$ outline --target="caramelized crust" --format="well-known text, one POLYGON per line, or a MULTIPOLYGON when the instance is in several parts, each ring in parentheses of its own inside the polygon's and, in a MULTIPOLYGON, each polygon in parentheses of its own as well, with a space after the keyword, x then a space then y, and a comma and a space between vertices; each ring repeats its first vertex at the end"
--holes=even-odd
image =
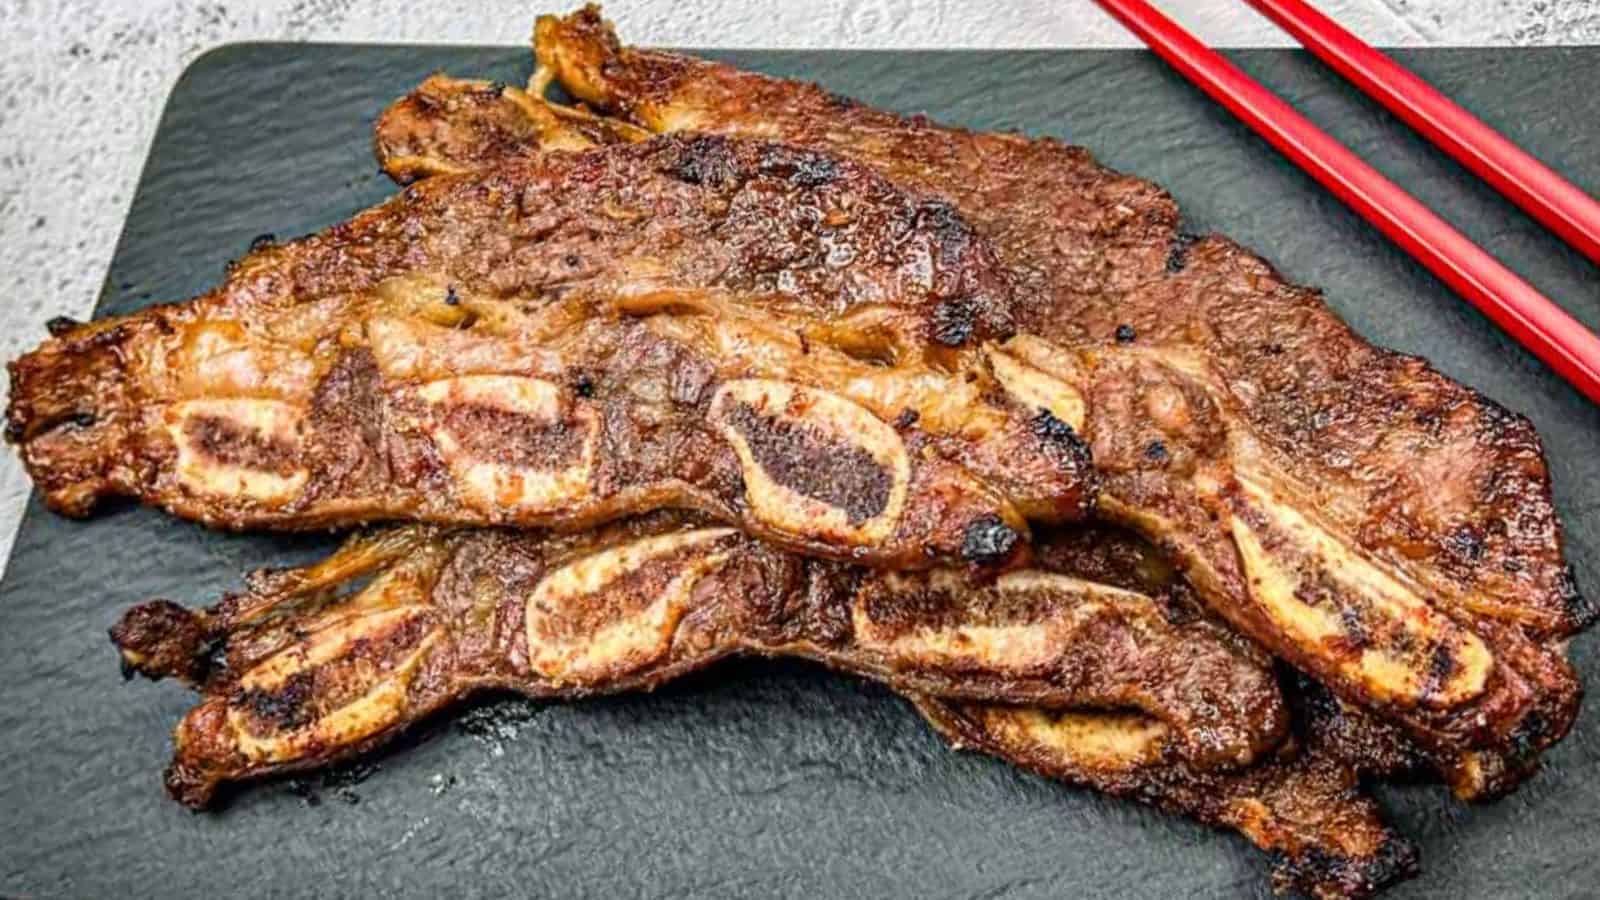
POLYGON ((1276 884, 1320 897, 1362 897, 1415 871, 1415 851, 1382 823, 1376 805, 1360 791, 1351 741, 1375 745, 1383 736, 1309 686, 1303 687, 1294 740, 1271 750, 1287 716, 1267 658, 1199 617, 1182 581, 1141 541, 1103 528, 1053 532, 1039 542, 1043 567, 976 585, 949 571, 897 576, 784 556, 712 523, 659 515, 580 535, 553 536, 408 528, 362 536, 317 566, 253 574, 246 590, 201 613, 159 601, 132 608, 111 633, 129 667, 153 677, 175 676, 197 687, 203 700, 178 726, 167 784, 174 797, 194 807, 208 804, 221 784, 311 768, 370 749, 428 714, 481 688, 511 689, 542 698, 648 688, 731 653, 801 656, 885 682, 901 692, 956 746, 980 749, 1027 768, 1238 831, 1274 856, 1276 884), (1082 702, 1138 711, 1060 709, 1082 702), (1119 586, 1092 580, 1103 570, 1114 574, 1119 586))
POLYGON ((1170 732, 1174 755, 1204 770, 1244 766, 1280 742, 1288 717, 1268 662, 1201 621, 1169 622, 1163 604, 1149 596, 1056 571, 1022 570, 980 583, 955 570, 893 574, 785 555, 722 525, 660 514, 580 535, 439 530, 417 526, 359 537, 315 567, 253 575, 248 590, 199 613, 160 600, 131 609, 111 632, 127 666, 152 677, 174 676, 195 685, 204 699, 178 726, 168 786, 177 800, 205 806, 219 784, 320 765, 361 752, 442 707, 483 689, 510 689, 534 697, 572 697, 652 687, 733 653, 803 657, 884 682, 900 690, 955 699, 1139 710, 1170 732))
POLYGON ((639 141, 650 136, 648 131, 614 118, 596 116, 574 107, 549 104, 517 87, 499 83, 456 79, 436 74, 384 112, 375 125, 374 149, 386 172, 404 185, 434 175, 459 174, 483 167, 478 162, 487 157, 510 159, 523 155, 527 146, 536 145, 548 150, 579 150, 594 146, 639 141))

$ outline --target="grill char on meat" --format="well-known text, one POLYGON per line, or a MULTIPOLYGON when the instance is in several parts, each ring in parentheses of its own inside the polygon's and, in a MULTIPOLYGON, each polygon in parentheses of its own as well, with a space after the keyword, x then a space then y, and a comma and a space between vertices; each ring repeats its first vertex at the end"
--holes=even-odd
MULTIPOLYGON (((1107 477, 1100 514, 1140 530, 1172 553, 1218 613, 1346 698, 1404 721, 1462 796, 1488 796, 1510 787, 1534 769, 1538 751, 1565 734, 1577 707, 1580 688, 1555 639, 1585 625, 1593 613, 1577 593, 1566 565, 1539 444, 1529 424, 1415 360, 1372 347, 1350 332, 1312 292, 1283 283, 1262 261, 1219 237, 1193 241, 1176 232, 1176 207, 1158 187, 1099 167, 1084 151, 1047 140, 966 132, 866 109, 815 88, 670 54, 623 48, 592 8, 565 19, 542 18, 536 33, 542 80, 553 74, 572 94, 656 131, 694 130, 779 138, 869 165, 901 184, 944 197, 988 239, 1014 278, 1012 321, 1067 348, 1088 337, 1109 343, 1030 357, 1078 395, 1097 468, 1107 477)), ((467 169, 539 149, 540 138, 475 143, 464 127, 517 114, 480 85, 473 109, 448 101, 468 84, 438 79, 383 117, 376 138, 382 161, 397 147, 467 169)), ((572 135, 567 146, 639 137, 618 128, 572 135)))
POLYGON ((729 527, 662 513, 574 537, 535 532, 443 531, 420 525, 359 537, 316 567, 255 575, 247 592, 197 614, 161 600, 135 607, 112 632, 129 666, 154 677, 173 675, 197 684, 205 699, 179 726, 168 788, 184 803, 203 806, 218 784, 344 757, 473 692, 507 688, 535 697, 567 697, 648 688, 733 653, 801 656, 883 681, 901 690, 959 699, 1141 710, 1176 736, 1181 758, 1201 769, 1244 765, 1282 741, 1288 716, 1267 659, 1202 619, 1170 623, 1160 602, 1144 594, 1033 568, 974 583, 957 570, 889 573, 784 554, 729 527), (207 652, 220 654, 221 664, 207 666, 207 652))
POLYGON ((67 331, 13 364, 9 434, 54 509, 81 514, 104 494, 131 495, 191 518, 229 527, 317 528, 385 519, 575 527, 664 506, 695 507, 797 550, 900 567, 923 567, 941 560, 1002 563, 1020 553, 1027 521, 1081 519, 1096 493, 1094 474, 1073 428, 1030 403, 1034 371, 1002 348, 940 360, 941 333, 972 342, 1005 330, 1006 286, 984 244, 943 213, 863 170, 805 151, 736 139, 696 138, 627 146, 607 155, 541 157, 482 173, 432 179, 324 234, 251 253, 216 292, 67 331))
MULTIPOLYGON (((649 134, 619 121, 541 100, 509 85, 435 75, 386 110, 375 127, 375 148, 381 167, 403 185, 436 172, 457 172, 489 167, 532 153, 585 150, 614 143, 649 139, 649 134)), ((1197 608, 1190 586, 1150 554, 1148 544, 1125 539, 1105 540, 1101 529, 1089 528, 1076 533, 1059 531, 1037 549, 1042 567, 1074 572, 1097 581, 1155 595, 1171 596, 1174 610, 1197 608)), ((1337 703, 1315 685, 1305 681, 1300 694, 1322 698, 1314 720, 1325 754, 1332 754, 1354 770, 1376 777, 1415 777, 1426 765, 1413 746, 1397 728, 1337 703)))

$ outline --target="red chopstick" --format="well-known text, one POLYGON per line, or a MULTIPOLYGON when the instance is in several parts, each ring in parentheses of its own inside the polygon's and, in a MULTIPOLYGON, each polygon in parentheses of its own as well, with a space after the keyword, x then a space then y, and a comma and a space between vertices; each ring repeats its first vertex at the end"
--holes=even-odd
POLYGON ((1600 338, 1418 201, 1219 54, 1210 49, 1143 0, 1097 0, 1105 8, 1145 42, 1161 58, 1230 111, 1517 340, 1591 400, 1600 404, 1600 338))
POLYGON ((1600 203, 1533 157, 1436 89, 1302 0, 1247 0, 1250 4, 1291 34, 1321 60, 1485 181, 1591 260, 1600 264, 1600 203))

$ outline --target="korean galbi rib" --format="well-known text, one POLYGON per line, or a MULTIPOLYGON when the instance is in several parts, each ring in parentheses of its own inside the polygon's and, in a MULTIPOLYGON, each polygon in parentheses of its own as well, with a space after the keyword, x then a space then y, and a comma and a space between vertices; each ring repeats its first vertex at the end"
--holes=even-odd
POLYGON ((179 725, 167 784, 186 805, 205 806, 219 784, 328 763, 366 750, 445 705, 486 690, 513 690, 531 697, 572 697, 648 688, 737 652, 809 658, 910 691, 957 699, 1140 710, 1169 731, 1178 757, 1200 769, 1238 767, 1279 745, 1288 717, 1272 669, 1262 655, 1200 619, 1171 623, 1159 601, 1147 595, 1053 571, 1025 568, 974 584, 959 570, 884 572, 786 554, 715 522, 658 514, 578 535, 444 530, 417 525, 355 538, 331 558, 308 568, 257 574, 246 591, 198 613, 160 600, 131 609, 112 632, 128 667, 154 677, 175 676, 195 685, 205 699, 179 725))
MULTIPOLYGON (((1580 693, 1559 641, 1594 618, 1567 567, 1540 444, 1530 424, 1416 359, 1375 348, 1353 333, 1309 290, 1286 283, 1263 261, 1223 238, 1184 235, 1172 199, 1150 182, 1108 171, 1083 150, 1048 139, 976 133, 870 109, 817 88, 677 55, 624 47, 593 7, 564 18, 541 17, 535 33, 539 69, 530 98, 552 77, 573 97, 649 131, 759 135, 864 164, 905 188, 941 197, 990 244, 1012 281, 1010 320, 1031 345, 1063 349, 1048 371, 1082 403, 1085 436, 1105 481, 1098 514, 1138 530, 1172 553, 1216 613, 1348 700, 1405 722, 1462 796, 1488 796, 1510 787, 1534 769, 1538 752, 1567 732, 1580 693)), ((637 136, 589 129, 589 140, 637 136)))
POLYGON ((1094 499, 1096 479, 1074 427, 1032 401, 1034 370, 1001 347, 942 361, 936 348, 975 343, 1004 329, 1005 287, 985 249, 943 205, 907 196, 868 172, 805 151, 738 139, 696 137, 624 147, 604 156, 547 156, 485 172, 434 178, 320 235, 252 252, 212 294, 116 319, 69 327, 13 364, 8 433, 54 509, 81 514, 102 496, 127 495, 207 523, 234 528, 319 528, 384 520, 577 528, 666 506, 703 510, 792 549, 901 568, 945 562, 1004 563, 1020 552, 1028 522, 1081 519, 1094 499))
MULTIPOLYGON (((1061 415, 1090 440, 1109 489, 1101 497, 1100 513, 1139 528, 1163 545, 1234 622, 1293 662, 1380 714, 1397 716, 1430 748, 1439 769, 1463 795, 1483 795, 1506 788, 1527 773, 1540 748, 1566 731, 1578 699, 1576 681, 1559 650, 1542 647, 1517 628, 1467 610, 1441 611, 1428 601, 1427 590, 1342 534, 1338 524, 1311 501, 1320 495, 1301 482, 1250 427, 1211 355, 1194 346, 1147 347, 1140 341, 1059 344, 1020 334, 1000 344, 1006 357, 1028 366, 1032 401, 1061 415)), ((375 140, 381 164, 398 179, 423 177, 431 169, 463 171, 531 155, 603 148, 607 142, 645 139, 624 127, 567 129, 567 122, 599 120, 505 86, 435 76, 380 117, 375 140), (507 123, 543 106, 550 111, 521 131, 507 123)))

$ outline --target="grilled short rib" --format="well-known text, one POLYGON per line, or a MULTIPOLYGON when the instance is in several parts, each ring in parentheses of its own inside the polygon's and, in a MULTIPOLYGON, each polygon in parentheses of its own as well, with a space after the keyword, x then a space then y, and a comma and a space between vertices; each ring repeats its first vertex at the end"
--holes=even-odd
POLYGON ((112 632, 129 667, 153 676, 177 676, 197 685, 206 699, 181 724, 168 787, 184 803, 202 806, 220 783, 326 762, 366 749, 441 707, 481 690, 510 689, 534 697, 569 697, 646 688, 735 653, 807 657, 911 691, 958 699, 1140 710, 1173 735, 1181 757, 1198 768, 1238 767, 1279 745, 1288 719, 1274 674, 1263 655, 1207 622, 1190 616, 1170 622, 1163 604, 1147 595, 1055 572, 1029 568, 974 582, 961 570, 886 572, 789 555, 712 521, 659 514, 582 534, 442 530, 419 525, 358 537, 318 566, 256 575, 245 592, 197 614, 161 600, 132 609, 112 632))
POLYGON ((987 345, 981 357, 939 358, 1005 330, 1006 285, 985 249, 944 206, 907 196, 867 171, 806 151, 738 139, 695 138, 621 147, 606 155, 538 158, 492 171, 433 179, 320 235, 252 252, 217 290, 198 299, 65 330, 13 364, 8 433, 54 509, 81 514, 103 495, 131 495, 190 518, 233 528, 316 528, 390 519, 467 524, 559 525, 572 528, 666 505, 704 510, 797 550, 907 568, 949 560, 1002 563, 1018 553, 1027 522, 1081 519, 1095 495, 1095 476, 1073 428, 1033 402, 1039 376, 1018 353, 987 345))
MULTIPOLYGON (((1248 427, 1210 357, 1191 346, 1062 346, 1019 335, 1005 344, 1050 380, 1038 380, 1035 397, 1088 437, 1106 458, 1156 459, 1158 472, 1112 463, 1107 479, 1124 493, 1103 495, 1104 511, 1163 541, 1217 604, 1245 598, 1234 611, 1260 637, 1297 665, 1342 688, 1343 695, 1381 714, 1400 718, 1432 752, 1434 763, 1463 795, 1483 796, 1508 787, 1531 770, 1538 749, 1564 734, 1579 699, 1576 682, 1560 651, 1532 643, 1518 630, 1465 610, 1441 616, 1423 602, 1428 592, 1355 545, 1311 503, 1315 496, 1248 427), (1446 697, 1451 676, 1460 682, 1480 678, 1481 691, 1462 705, 1446 697), (1258 598, 1241 586, 1240 556, 1261 578, 1258 598), (1208 517, 1230 521, 1229 533, 1220 533, 1208 517), (1491 653, 1501 665, 1485 678, 1491 653), (1406 693, 1426 695, 1419 710, 1406 693)), ((503 85, 433 77, 381 116, 374 137, 381 165, 402 181, 430 173, 492 167, 509 159, 645 138, 621 125, 603 128, 590 113, 564 108, 503 85), (520 129, 509 123, 540 107, 548 109, 520 129)))
MULTIPOLYGON (((662 327, 695 329, 721 353, 744 351, 766 366, 772 340, 726 342, 734 313, 755 306, 779 321, 796 320, 793 356, 812 357, 816 346, 867 366, 859 357, 869 355, 903 366, 924 366, 941 386, 958 382, 949 373, 992 378, 1010 399, 1043 411, 1030 420, 1033 436, 1059 449, 1033 457, 1055 461, 1041 467, 1052 474, 1073 473, 1066 489, 1030 497, 1026 491, 1011 492, 1014 510, 1038 503, 1046 516, 1068 517, 1089 505, 1081 454, 1065 451, 1081 433, 1095 446, 1108 488, 1100 496, 1103 515, 1143 530, 1172 552, 1200 588, 1212 608, 1277 653, 1334 687, 1344 699, 1405 722, 1465 795, 1483 795, 1511 785, 1531 767, 1538 751, 1565 732, 1577 704, 1577 683, 1558 650, 1539 643, 1572 629, 1585 612, 1561 566, 1559 527, 1548 504, 1548 486, 1536 441, 1525 424, 1418 365, 1369 348, 1346 331, 1328 332, 1349 350, 1328 366, 1355 360, 1388 360, 1410 373, 1383 417, 1349 405, 1366 403, 1374 394, 1348 380, 1352 370, 1311 372, 1323 400, 1343 416, 1325 435, 1334 445, 1366 433, 1372 454, 1343 445, 1337 455, 1352 464, 1342 469, 1318 463, 1322 433, 1301 435, 1307 452, 1299 454, 1259 413, 1273 402, 1238 356, 1243 345, 1215 329, 1254 322, 1263 328, 1254 347, 1302 337, 1296 329, 1344 329, 1310 295, 1277 282, 1265 267, 1238 251, 1227 258, 1246 267, 1234 278, 1204 242, 1187 247, 1184 265, 1136 279, 1125 291, 1115 278, 1085 294, 1071 285, 1083 254, 1046 266, 1062 246, 1075 246, 1089 255, 1134 253, 1118 242, 1115 222, 1101 222, 1087 236, 1077 235, 1075 218, 1048 247, 1021 233, 1023 222, 1004 218, 1006 194, 997 190, 987 206, 971 192, 997 181, 953 166, 966 156, 934 153, 938 147, 965 147, 975 153, 1017 148, 1017 172, 1035 151, 1055 163, 1036 163, 1044 189, 1067 191, 1054 203, 1073 204, 1072 190, 1134 189, 1143 183, 1106 173, 1080 152, 1057 144, 960 132, 862 110, 807 88, 680 58, 621 49, 592 13, 541 28, 542 49, 561 75, 563 52, 578 60, 563 77, 580 96, 586 91, 654 127, 678 120, 661 118, 661 110, 697 110, 697 125, 737 132, 763 132, 803 141, 809 134, 830 153, 694 134, 575 156, 551 154, 537 161, 513 161, 490 172, 470 172, 445 178, 444 185, 503 183, 531 170, 613 172, 618 160, 652 157, 666 147, 694 164, 667 167, 671 190, 727 191, 775 177, 782 185, 774 191, 753 191, 756 214, 741 219, 738 204, 708 206, 717 222, 748 222, 754 241, 710 242, 724 231, 689 232, 750 265, 715 265, 708 277, 697 256, 682 248, 680 220, 699 221, 687 205, 670 206, 673 215, 634 219, 631 206, 608 203, 614 196, 602 191, 570 191, 560 203, 586 210, 584 239, 613 232, 587 227, 603 220, 631 236, 643 232, 663 240, 648 247, 680 250, 640 266, 627 239, 609 245, 593 257, 601 269, 577 285, 539 281, 538 297, 561 292, 601 298, 614 309, 672 314, 651 319, 662 327), (906 257, 892 256, 889 277, 868 283, 893 286, 893 290, 857 292, 860 283, 836 277, 835 269, 878 266, 883 259, 851 250, 835 257, 837 231, 856 236, 863 213, 893 234, 906 218, 876 215, 877 202, 862 194, 846 216, 830 215, 825 204, 808 200, 799 207, 812 213, 794 220, 775 215, 772 199, 826 192, 866 177, 862 164, 915 184, 909 194, 880 179, 870 183, 938 237, 906 257), (1057 320, 1079 307, 1091 321, 1159 302, 1183 328, 1129 327, 1124 343, 1077 343, 1091 332, 1078 333, 1057 320), (1449 459, 1466 473, 1451 484, 1494 485, 1495 491, 1435 491, 1423 497, 1411 473, 1397 470, 1400 448, 1417 450, 1425 467, 1449 459), (1453 566, 1441 528, 1472 534, 1481 520, 1493 540, 1481 542, 1472 567, 1453 566), (965 252, 973 270, 945 282, 925 277, 932 247, 965 252), (798 227, 810 252, 771 258, 769 242, 790 236, 787 230, 775 236, 773 223, 798 227), (667 84, 671 103, 651 105, 611 84, 655 89, 667 84), (742 97, 789 98, 789 103, 763 109, 765 125, 750 110, 731 102, 742 97), (886 156, 878 144, 904 140, 907 153, 926 143, 930 149, 922 160, 898 152, 886 156), (1462 443, 1462 422, 1491 421, 1500 423, 1462 443), (1279 320, 1264 323, 1249 310, 1277 304, 1279 320), (942 178, 951 201, 913 192, 938 188, 942 178), (1095 248, 1073 243, 1077 237, 1105 239, 1095 248), (1398 521, 1412 538, 1403 544, 1394 539, 1398 521), (602 76, 611 80, 600 89, 582 79, 602 76), (1025 331, 1001 344, 997 341, 1017 326, 1025 331), (1382 520, 1369 519, 1370 509, 1385 508, 1382 520), (1509 517, 1502 523, 1482 519, 1496 513, 1509 517), (693 105, 707 97, 730 103, 693 105), (831 109, 837 127, 824 130, 831 109), (1321 390, 1336 382, 1340 391, 1321 390)), ((93 326, 67 334, 53 346, 81 352, 40 352, 23 361, 17 394, 28 399, 13 406, 13 435, 29 444, 27 455, 39 475, 53 464, 65 487, 45 477, 46 490, 59 504, 85 500, 107 484, 106 470, 145 462, 115 440, 97 443, 96 433, 120 439, 130 416, 99 417, 82 407, 106 399, 113 410, 128 399, 114 396, 124 382, 65 376, 76 365, 94 369, 92 349, 102 348, 101 371, 113 370, 130 356, 118 349, 113 326, 93 326)), ((270 301, 274 276, 289 282, 304 276, 326 288, 342 279, 359 282, 375 296, 398 276, 412 297, 419 275, 450 303, 456 270, 442 284, 409 267, 463 234, 452 228, 373 241, 401 258, 376 260, 389 268, 383 280, 373 280, 374 260, 348 250, 368 246, 352 240, 349 226, 325 236, 330 267, 265 264, 262 289, 270 301)), ((488 229, 471 232, 472 212, 504 199, 491 191, 457 197, 461 208, 440 217, 480 238, 460 258, 515 261, 485 272, 463 263, 478 280, 467 292, 482 292, 497 309, 513 308, 531 290, 518 265, 527 262, 547 276, 556 262, 547 255, 501 255, 503 218, 488 229)), ((889 565, 911 565, 915 542, 889 534, 890 545, 861 547, 860 508, 823 503, 801 512, 804 540, 758 516, 735 519, 760 532, 807 551, 844 555, 839 536, 858 538, 848 552, 889 565)), ((954 517, 935 505, 941 523, 933 554, 984 560, 1007 557, 1014 544, 1020 517, 962 508, 954 517)), ((246 495, 241 505, 252 516, 262 512, 248 491, 295 481, 296 472, 266 471, 267 478, 242 478, 229 462, 208 486, 230 477, 246 495)), ((272 415, 222 443, 273 454, 279 442, 253 439, 279 421, 272 415)), ((776 491, 768 493, 765 510, 783 526, 797 507, 776 491)), ((569 219, 541 220, 534 233, 542 254, 569 219)), ((794 479, 809 470, 792 461, 807 458, 786 447, 769 455, 794 479)), ((981 461, 997 462, 993 443, 958 464, 964 472, 983 478, 981 461)), ((484 470, 469 459, 464 480, 497 486, 505 482, 494 467, 484 470)), ((431 179, 395 202, 397 206, 448 193, 431 179)), ((891 421, 921 431, 936 426, 908 405, 891 421)), ((526 220, 524 205, 546 210, 547 192, 518 192, 515 212, 526 220)), ((548 412, 553 406, 542 399, 556 389, 532 386, 524 408, 548 412)), ((847 494, 882 501, 881 479, 867 479, 847 494)), ((626 500, 655 505, 683 498, 623 491, 626 500)), ((162 458, 159 428, 142 430, 157 435, 157 464, 172 461, 175 449, 162 458)), ((183 493, 160 484, 149 491, 162 500, 183 493)), ((266 321, 259 304, 236 321, 266 321)), ((820 387, 809 383, 799 405, 816 412, 809 399, 820 387)), ((636 509, 619 502, 619 508, 600 505, 600 517, 636 509)), ((284 517, 289 524, 327 523, 314 516, 284 517)), ((333 514, 371 518, 370 510, 343 511, 335 503, 333 514)), ((310 309, 291 288, 285 304, 310 309)), ((545 432, 535 429, 520 444, 539 444, 545 432)), ((245 524, 243 514, 214 517, 223 523, 245 524)), ((867 416, 887 425, 888 406, 867 416)), ((1000 478, 1008 467, 991 464, 987 477, 1000 478)), ((287 247, 289 259, 317 240, 287 247)), ((592 133, 628 137, 621 126, 592 133)), ((823 409, 819 417, 836 425, 840 418, 823 409)), ((200 422, 201 435, 214 437, 209 421, 200 422)), ((812 428, 834 436, 849 428, 812 428)), ((580 395, 586 384, 579 378, 569 388, 580 395)), ((518 491, 527 484, 521 473, 513 473, 518 491)), ((200 467, 199 475, 218 474, 213 465, 200 467)), ((404 233, 408 219, 402 215, 394 230, 404 233)), ((560 523, 573 526, 590 520, 572 517, 560 523)), ((241 373, 220 365, 227 380, 241 373)), ((440 392, 461 399, 453 384, 440 392)), ((868 450, 861 458, 889 459, 868 450)), ((1301 374, 1295 364, 1275 369, 1301 374)), ((1306 387, 1292 382, 1277 393, 1306 387)), ((617 183, 632 191, 640 182, 617 183)), ((381 302, 363 293, 362 303, 381 302)), ((661 196, 641 189, 637 196, 661 196)))
MULTIPOLYGON (((761 135, 866 164, 906 188, 943 198, 992 245, 1013 282, 1010 322, 1056 347, 1093 347, 1040 364, 1085 412, 1083 432, 1106 479, 1099 514, 1138 529, 1170 551, 1220 615, 1349 700, 1406 721, 1462 796, 1487 796, 1510 787, 1532 770, 1539 750, 1566 733, 1580 689, 1556 642, 1593 619, 1567 568, 1539 441, 1530 424, 1417 360, 1370 346, 1353 333, 1311 291, 1286 283, 1258 258, 1222 238, 1193 239, 1179 232, 1176 205, 1159 187, 1100 167, 1086 151, 1054 141, 974 133, 876 111, 819 89, 681 56, 623 47, 593 7, 563 19, 542 17, 535 33, 540 69, 532 93, 479 88, 470 100, 446 81, 409 97, 379 124, 378 150, 387 162, 396 152, 456 168, 491 165, 557 137, 575 146, 640 137, 628 125, 655 131, 761 135), (613 127, 596 126, 587 113, 545 113, 517 139, 506 125, 552 75, 577 98, 627 120, 613 127), (561 123, 582 118, 581 132, 561 123)), ((427 172, 415 165, 390 169, 403 179, 427 172)))
POLYGON ((907 695, 957 746, 973 746, 1073 783, 1094 786, 1240 831, 1275 856, 1280 881, 1319 896, 1358 896, 1410 872, 1413 854, 1359 790, 1353 766, 1293 743, 1232 775, 1203 766, 1252 743, 1272 744, 1287 720, 1268 661, 1229 633, 1198 618, 1182 592, 1154 596, 1086 579, 1111 559, 1127 564, 1119 581, 1163 590, 1172 576, 1135 538, 1099 529, 1045 536, 1039 549, 1052 570, 1014 571, 988 586, 963 586, 958 572, 885 573, 787 556, 715 523, 660 514, 577 536, 407 527, 360 537, 318 566, 252 575, 247 591, 201 613, 159 601, 131 609, 112 632, 130 667, 149 675, 181 677, 204 698, 179 724, 167 787, 182 803, 205 806, 222 783, 317 767, 367 750, 439 708, 481 689, 508 689, 543 698, 646 689, 732 653, 800 656, 884 682, 907 695), (1155 713, 1067 711, 973 704, 972 697, 1046 703, 1109 702, 1155 713))

